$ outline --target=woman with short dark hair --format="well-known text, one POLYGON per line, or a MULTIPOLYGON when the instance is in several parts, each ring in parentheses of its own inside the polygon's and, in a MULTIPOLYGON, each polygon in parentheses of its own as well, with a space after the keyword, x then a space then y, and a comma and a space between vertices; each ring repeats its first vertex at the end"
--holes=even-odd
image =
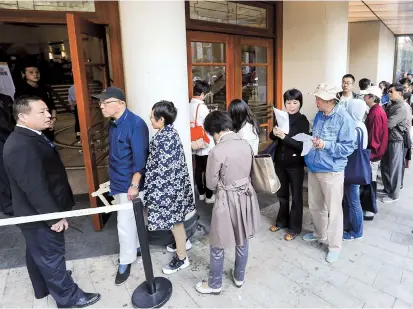
POLYGON ((236 254, 234 270, 232 274, 233 281, 238 288, 244 284, 245 271, 248 255, 248 239, 254 235, 258 228, 260 220, 260 212, 256 193, 251 184, 250 175, 253 157, 253 153, 247 141, 243 140, 239 135, 232 131, 233 125, 230 117, 225 112, 215 111, 207 116, 204 123, 205 130, 214 138, 216 145, 209 154, 206 175, 206 184, 208 188, 216 193, 216 199, 212 213, 210 233, 210 268, 209 279, 196 284, 196 290, 203 294, 219 294, 222 289, 222 277, 224 262, 224 249, 235 247, 236 254))
POLYGON ((284 239, 288 241, 293 240, 297 235, 301 233, 303 216, 303 192, 304 170, 304 160, 301 155, 303 148, 303 143, 295 140, 291 138, 300 133, 309 134, 309 123, 305 115, 299 113, 302 107, 303 101, 302 93, 296 89, 289 89, 284 94, 284 105, 289 115, 289 124, 290 128, 288 134, 284 133, 276 124, 270 134, 270 138, 277 144, 274 160, 275 170, 282 186, 277 193, 280 203, 280 207, 275 225, 271 226, 270 231, 275 232, 283 228, 287 229, 284 239), (291 211, 289 206, 290 188, 291 186, 292 200, 291 211))
POLYGON ((176 245, 176 254, 172 259, 170 263, 163 268, 164 274, 171 274, 187 267, 190 265, 186 252, 186 244, 187 240, 184 225, 185 215, 195 210, 195 206, 191 184, 183 147, 178 134, 173 125, 177 115, 177 110, 172 102, 166 101, 160 101, 153 106, 150 119, 152 124, 152 127, 158 131, 152 139, 150 143, 148 160, 146 167, 144 194, 145 205, 148 209, 148 228, 150 231, 159 230, 171 230, 174 236, 176 245))
POLYGON ((240 137, 248 142, 253 150, 255 156, 258 154, 259 140, 260 127, 256 118, 250 108, 245 101, 238 99, 234 99, 230 104, 228 109, 228 113, 232 121, 234 131, 240 135, 240 137))

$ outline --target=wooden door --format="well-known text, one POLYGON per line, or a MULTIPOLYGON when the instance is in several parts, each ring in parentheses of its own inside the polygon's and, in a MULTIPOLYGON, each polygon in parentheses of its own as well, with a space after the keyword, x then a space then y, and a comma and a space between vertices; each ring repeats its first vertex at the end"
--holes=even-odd
MULTIPOLYGON (((93 94, 97 94, 110 85, 110 80, 105 26, 92 23, 82 19, 75 14, 66 14, 70 49, 72 61, 72 66, 78 112, 80 125, 82 146, 90 203, 91 208, 99 206, 100 201, 92 197, 91 193, 97 190, 100 184, 108 181, 108 171, 107 167, 108 151, 108 141, 107 122, 102 115, 98 103, 90 98, 93 94)), ((94 230, 98 231, 102 229, 104 220, 103 215, 94 215, 92 219, 94 230)))
POLYGON ((232 36, 224 34, 213 33, 192 31, 187 31, 187 48, 188 70, 188 79, 189 97, 192 98, 193 83, 197 80, 204 80, 209 82, 212 91, 206 96, 205 101, 210 110, 226 110, 227 104, 233 97, 233 69, 234 65, 233 58, 233 41, 232 36))
POLYGON ((234 39, 235 43, 234 56, 235 67, 234 74, 235 88, 234 90, 236 98, 242 98, 250 107, 260 124, 262 131, 260 138, 260 142, 265 142, 268 137, 269 133, 272 128, 272 117, 273 113, 272 108, 274 104, 274 88, 273 43, 273 39, 267 39, 251 37, 238 36, 234 39))
POLYGON ((256 116, 262 128, 262 133, 260 137, 260 142, 265 142, 268 138, 269 131, 272 127, 272 108, 274 101, 274 72, 273 61, 274 57, 273 40, 253 37, 196 31, 187 31, 188 86, 190 98, 192 94, 193 84, 196 79, 208 81, 211 86, 211 91, 204 101, 211 110, 226 110, 233 99, 242 99, 249 105, 256 116))

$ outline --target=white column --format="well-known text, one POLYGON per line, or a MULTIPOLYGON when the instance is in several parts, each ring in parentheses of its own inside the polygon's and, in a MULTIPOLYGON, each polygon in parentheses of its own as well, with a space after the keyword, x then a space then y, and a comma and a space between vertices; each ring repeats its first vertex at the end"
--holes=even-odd
POLYGON ((350 47, 349 56, 349 69, 355 76, 357 80, 364 78, 369 78, 373 83, 378 84, 383 80, 391 82, 393 79, 394 55, 395 51, 395 35, 380 21, 370 21, 366 22, 355 22, 349 24, 349 42, 350 47))
POLYGON ((297 88, 303 93, 304 102, 302 111, 311 122, 317 110, 312 96, 308 95, 308 92, 313 92, 319 83, 326 82, 333 84, 340 88, 342 76, 347 73, 348 31, 348 1, 283 1, 283 91, 292 88, 297 88))
POLYGON ((144 119, 151 129, 149 118, 152 106, 160 100, 172 101, 178 110, 178 115, 174 125, 178 132, 184 147, 189 170, 192 178, 192 157, 190 143, 189 110, 186 39, 185 14, 184 1, 119 1, 120 21, 122 37, 122 46, 127 102, 129 109, 144 119))

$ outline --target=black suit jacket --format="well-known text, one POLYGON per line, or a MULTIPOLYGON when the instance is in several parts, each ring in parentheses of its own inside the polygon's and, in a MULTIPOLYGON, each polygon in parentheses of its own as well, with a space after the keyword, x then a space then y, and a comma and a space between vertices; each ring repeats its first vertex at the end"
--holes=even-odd
MULTIPOLYGON (((24 216, 65 211, 71 210, 74 204, 73 196, 64 166, 56 149, 42 136, 28 129, 16 126, 14 132, 11 133, 5 144, 3 157, 5 168, 9 178, 11 187, 13 208, 15 216, 24 216)), ((57 221, 29 223, 19 226, 22 228, 28 228, 51 225, 57 221)))

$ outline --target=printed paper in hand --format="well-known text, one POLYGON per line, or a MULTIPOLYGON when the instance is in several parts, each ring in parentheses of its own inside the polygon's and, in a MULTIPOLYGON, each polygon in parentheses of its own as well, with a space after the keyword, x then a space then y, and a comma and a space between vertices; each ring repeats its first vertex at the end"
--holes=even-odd
POLYGON ((308 154, 310 150, 313 146, 312 140, 312 136, 302 133, 300 133, 291 138, 293 139, 300 142, 303 142, 303 150, 301 154, 301 156, 304 156, 308 154))
POLYGON ((276 117, 277 122, 277 126, 286 134, 290 133, 289 132, 289 116, 287 112, 274 108, 274 113, 276 117))

